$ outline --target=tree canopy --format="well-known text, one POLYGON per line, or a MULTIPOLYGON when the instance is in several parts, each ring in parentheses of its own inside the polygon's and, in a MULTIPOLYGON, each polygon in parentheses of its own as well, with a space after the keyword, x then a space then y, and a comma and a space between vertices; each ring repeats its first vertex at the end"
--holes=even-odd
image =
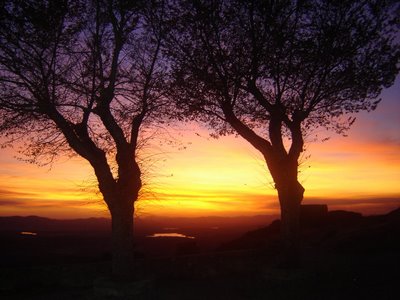
POLYGON ((8 136, 16 139, 30 137, 28 155, 35 159, 43 155, 46 160, 49 154, 56 155, 71 149, 87 159, 88 154, 82 144, 87 134, 93 145, 108 154, 114 151, 125 143, 132 143, 131 151, 135 150, 135 145, 139 128, 142 122, 161 115, 161 107, 167 103, 162 99, 161 88, 161 79, 165 71, 159 58, 160 53, 161 33, 147 23, 151 15, 143 16, 143 8, 137 4, 127 6, 124 1, 66 1, 58 3, 43 1, 10 1, 2 7, 1 44, 0 48, 1 70, 1 128, 8 136))
POLYGON ((241 118, 250 127, 264 127, 278 107, 285 128, 295 119, 302 122, 304 128, 323 126, 336 129, 340 132, 350 125, 342 115, 356 113, 362 110, 373 111, 378 103, 377 99, 383 87, 391 86, 397 74, 399 56, 397 6, 391 1, 184 1, 183 7, 173 9, 178 24, 173 32, 168 52, 175 62, 175 74, 179 90, 177 94, 188 103, 189 112, 204 112, 203 116, 213 122, 212 127, 219 129, 218 134, 229 133, 233 128, 221 120, 225 119, 221 103, 233 108, 235 115, 241 118))

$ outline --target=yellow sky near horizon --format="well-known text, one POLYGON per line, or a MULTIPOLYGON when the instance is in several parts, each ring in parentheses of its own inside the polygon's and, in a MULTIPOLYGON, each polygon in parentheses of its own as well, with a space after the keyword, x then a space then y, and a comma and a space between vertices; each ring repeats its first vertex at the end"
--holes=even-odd
MULTIPOLYGON (((164 216, 238 216, 242 215, 279 214, 279 206, 271 178, 259 153, 241 138, 229 136, 216 139, 210 138, 207 130, 195 124, 180 124, 180 131, 172 130, 169 134, 177 136, 178 146, 161 146, 154 149, 150 160, 151 167, 144 170, 144 186, 142 194, 142 200, 137 203, 137 212, 139 216, 159 215, 164 216)), ((346 137, 331 134, 331 139, 325 142, 308 142, 305 156, 311 156, 302 161, 299 177, 306 190, 304 203, 327 203, 330 209, 349 209, 367 214, 384 213, 400 206, 400 105, 399 100, 400 82, 398 79, 396 85, 382 95, 384 100, 375 112, 360 114, 356 123, 346 137)), ((68 160, 62 159, 54 164, 52 168, 30 165, 12 158, 15 154, 14 149, 0 149, 0 216, 21 215, 37 215, 54 218, 108 217, 108 212, 99 195, 95 193, 96 180, 88 163, 78 158, 68 160)), ((326 132, 320 132, 323 137, 326 132)))
MULTIPOLYGON (((194 132, 185 134, 182 138, 184 143, 190 143, 185 150, 173 149, 168 153, 161 153, 152 169, 146 177, 141 200, 137 204, 137 213, 141 216, 155 215, 164 216, 207 216, 212 215, 231 216, 269 214, 279 214, 276 192, 273 188, 272 180, 259 154, 242 139, 231 136, 215 140, 207 136, 207 131, 197 128, 194 132)), ((362 142, 348 137, 335 136, 329 141, 322 143, 310 143, 307 152, 312 156, 304 161, 300 169, 300 180, 306 189, 304 203, 328 203, 331 209, 349 209, 366 213, 383 213, 400 206, 400 166, 399 147, 395 145, 386 145, 362 142)), ((55 163, 51 170, 17 161, 12 156, 12 152, 3 150, 0 160, 0 215, 38 215, 55 218, 108 217, 108 213, 98 194, 94 193, 96 182, 91 170, 85 161, 78 159, 55 163)))

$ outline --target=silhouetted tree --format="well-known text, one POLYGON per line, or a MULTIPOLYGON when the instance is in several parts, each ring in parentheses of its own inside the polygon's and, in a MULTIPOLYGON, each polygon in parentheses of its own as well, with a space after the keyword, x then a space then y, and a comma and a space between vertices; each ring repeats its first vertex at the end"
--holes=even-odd
POLYGON ((98 186, 112 217, 112 270, 115 275, 127 275, 132 272, 133 248, 133 221, 134 205, 142 185, 137 153, 141 128, 153 122, 161 121, 166 109, 161 85, 165 85, 165 67, 159 58, 162 36, 161 27, 151 20, 161 11, 144 1, 104 0, 45 1, 29 0, 13 1, 2 1, 0 15, 0 131, 11 142, 25 140, 25 153, 31 162, 51 161, 57 155, 78 155, 90 163, 98 181, 98 186))
POLYGON ((169 34, 166 52, 171 59, 176 84, 174 91, 183 113, 190 119, 196 119, 207 123, 217 136, 236 133, 245 139, 262 154, 274 181, 278 193, 281 212, 282 232, 287 249, 295 246, 298 237, 300 204, 303 198, 304 189, 298 180, 299 158, 304 148, 304 135, 318 127, 326 127, 342 134, 354 121, 353 113, 374 110, 379 102, 378 97, 383 87, 388 87, 393 83, 399 68, 399 40, 395 38, 399 24, 399 6, 397 1, 362 1, 304 0, 260 1, 228 0, 224 1, 174 1, 170 7, 170 22, 176 26, 169 34))

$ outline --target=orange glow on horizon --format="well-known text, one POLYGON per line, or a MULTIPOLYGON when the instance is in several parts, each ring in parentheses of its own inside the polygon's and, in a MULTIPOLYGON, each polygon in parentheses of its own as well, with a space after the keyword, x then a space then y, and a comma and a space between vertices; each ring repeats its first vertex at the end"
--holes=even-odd
MULTIPOLYGON (((274 215, 279 214, 279 205, 271 178, 260 155, 240 138, 226 137, 215 140, 207 137, 207 132, 202 130, 200 136, 193 133, 186 134, 183 138, 192 144, 185 150, 172 149, 162 163, 156 163, 157 174, 150 174, 146 177, 141 199, 136 206, 137 214, 143 216, 153 215, 168 216, 207 216, 211 215, 230 216, 267 214, 274 215)), ((400 175, 400 160, 397 146, 385 145, 355 141, 350 138, 336 137, 330 141, 323 143, 314 143, 310 145, 311 158, 303 162, 300 171, 299 178, 306 189, 304 203, 327 203, 331 209, 347 209, 370 213, 387 211, 400 205, 400 194, 398 186, 400 175)), ((86 162, 78 159, 57 164, 50 170, 14 161, 3 152, 1 160, 0 191, 1 215, 38 215, 56 218, 108 217, 108 212, 99 194, 94 193, 96 182, 90 168, 86 162)))
MULTIPOLYGON (((150 162, 152 166, 149 170, 144 167, 144 186, 141 192, 141 200, 136 203, 136 213, 140 216, 158 215, 163 216, 206 216, 275 215, 279 213, 279 205, 271 177, 260 154, 241 138, 230 136, 216 140, 209 137, 208 131, 193 124, 183 124, 177 138, 186 150, 169 146, 154 148, 152 153, 142 153, 144 157, 154 157, 150 162)), ((311 154, 311 158, 301 161, 299 180, 306 189, 304 203, 327 203, 330 209, 344 209, 362 212, 366 214, 385 213, 400 206, 400 126, 398 96, 396 91, 400 91, 400 79, 392 93, 386 93, 387 103, 379 106, 377 112, 362 115, 359 121, 349 133, 347 138, 333 135, 330 141, 308 143, 305 155, 311 154)), ((52 169, 30 165, 15 159, 13 149, 2 149, 0 157, 0 215, 37 215, 54 218, 109 217, 107 209, 99 194, 95 192, 97 184, 93 173, 88 163, 78 158, 66 161, 56 162, 52 169)), ((176 132, 169 132, 174 137, 176 132)))

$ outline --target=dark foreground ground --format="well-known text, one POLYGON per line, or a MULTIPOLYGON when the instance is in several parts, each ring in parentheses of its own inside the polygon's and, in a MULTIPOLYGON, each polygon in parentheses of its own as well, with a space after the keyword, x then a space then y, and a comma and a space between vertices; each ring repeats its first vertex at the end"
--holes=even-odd
MULTIPOLYGON (((366 218, 354 213, 338 212, 329 213, 324 219, 303 226, 301 254, 298 266, 288 268, 282 265, 278 235, 280 222, 273 222, 270 226, 251 231, 234 240, 225 243, 214 251, 189 254, 152 257, 144 255, 137 261, 137 272, 140 276, 140 280, 125 282, 115 282, 109 278, 110 265, 107 255, 94 251, 97 255, 90 256, 90 248, 78 255, 71 250, 66 249, 62 252, 54 253, 52 257, 41 257, 40 253, 28 252, 35 249, 35 240, 20 243, 28 248, 23 249, 13 246, 16 250, 14 256, 7 252, 7 246, 3 243, 1 247, 0 282, 0 299, 399 299, 400 271, 400 211, 398 210, 387 215, 366 218), (14 259, 26 250, 25 261, 14 259)), ((67 242, 80 243, 85 247, 85 241, 98 249, 106 241, 101 238, 81 237, 67 242)), ((2 240, 9 244, 11 240, 3 236, 2 240)))

